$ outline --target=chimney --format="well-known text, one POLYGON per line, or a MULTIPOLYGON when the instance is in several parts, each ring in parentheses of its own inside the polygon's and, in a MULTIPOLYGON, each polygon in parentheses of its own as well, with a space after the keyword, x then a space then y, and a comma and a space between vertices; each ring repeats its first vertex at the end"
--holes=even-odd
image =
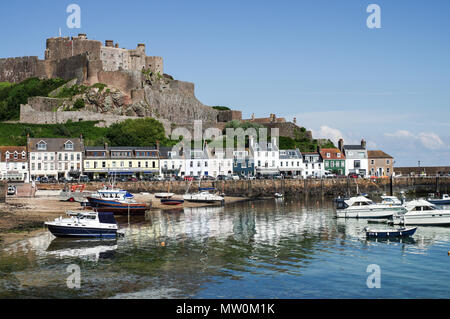
POLYGON ((344 139, 343 141, 342 137, 338 142, 338 147, 341 152, 343 152, 344 139))
POLYGON ((251 120, 254 121, 255 119, 255 114, 253 113, 251 117, 251 120))
POLYGON ((78 33, 78 38, 81 39, 87 39, 87 34, 81 33, 79 35, 78 33))
POLYGON ((156 149, 159 150, 160 146, 160 142, 158 141, 156 141, 156 149))
POLYGON ((119 48, 119 44, 117 42, 115 45, 115 48, 119 48))
POLYGON ((114 47, 114 41, 112 40, 106 40, 105 42, 105 46, 108 47, 114 47))
POLYGON ((105 142, 104 145, 105 150, 108 151, 108 143, 105 142))
POLYGON ((294 125, 295 124, 297 124, 297 119, 295 117, 293 120, 294 125))
POLYGON ((361 147, 364 149, 366 149, 366 143, 365 139, 362 139, 361 142, 361 147))

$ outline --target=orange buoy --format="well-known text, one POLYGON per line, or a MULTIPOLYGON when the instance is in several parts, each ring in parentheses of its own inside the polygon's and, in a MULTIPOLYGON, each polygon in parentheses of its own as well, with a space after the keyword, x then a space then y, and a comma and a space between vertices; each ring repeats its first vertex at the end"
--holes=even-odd
POLYGON ((163 247, 165 247, 165 242, 162 242, 161 245, 163 247))

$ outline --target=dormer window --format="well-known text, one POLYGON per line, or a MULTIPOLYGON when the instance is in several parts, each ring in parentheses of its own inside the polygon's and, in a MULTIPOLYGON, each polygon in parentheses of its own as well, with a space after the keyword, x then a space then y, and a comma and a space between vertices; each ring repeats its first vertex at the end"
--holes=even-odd
POLYGON ((327 158, 330 158, 332 156, 330 155, 332 154, 328 153, 326 154, 327 158))
POLYGON ((14 159, 16 159, 17 161, 18 157, 18 153, 16 150, 14 153, 14 159))
POLYGON ((341 158, 341 153, 337 153, 337 157, 340 158, 341 158))
POLYGON ((43 151, 47 150, 47 143, 43 142, 45 141, 40 141, 37 145, 37 150, 41 150, 39 151, 45 150, 43 151))
POLYGON ((69 151, 74 149, 74 146, 72 142, 71 141, 67 141, 65 144, 65 150, 68 150, 69 151))
POLYGON ((21 155, 23 160, 24 159, 26 158, 26 153, 24 150, 21 155))
POLYGON ((10 153, 8 150, 5 154, 5 158, 8 159, 10 158, 10 153))

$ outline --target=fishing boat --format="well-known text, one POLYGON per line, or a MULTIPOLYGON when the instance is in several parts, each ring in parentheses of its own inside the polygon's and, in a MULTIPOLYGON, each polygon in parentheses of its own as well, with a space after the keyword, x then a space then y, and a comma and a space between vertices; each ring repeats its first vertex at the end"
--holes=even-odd
POLYGON ((427 201, 435 205, 450 205, 450 196, 448 194, 444 194, 443 193, 442 198, 428 198, 427 201))
POLYGON ((112 188, 106 188, 98 191, 96 194, 87 197, 88 202, 90 207, 99 212, 112 212, 118 215, 139 215, 145 214, 145 212, 151 209, 151 205, 144 203, 140 203, 135 201, 134 196, 125 190, 120 190, 112 188))
POLYGON ((395 229, 380 229, 365 227, 364 230, 366 234, 366 237, 371 238, 392 238, 405 237, 409 237, 414 235, 417 229, 417 227, 412 227, 406 228, 406 227, 395 229))
POLYGON ((184 200, 189 202, 204 203, 220 203, 224 206, 225 201, 224 197, 215 194, 211 194, 210 191, 215 191, 215 188, 199 188, 199 192, 198 193, 188 194, 184 195, 184 200))
POLYGON ((184 200, 168 198, 162 198, 161 200, 161 204, 165 205, 176 206, 181 205, 185 202, 184 200))
POLYGON ((406 212, 397 214, 393 216, 393 224, 398 225, 406 225, 439 226, 450 226, 450 209, 439 209, 433 204, 423 199, 419 199, 408 202, 404 205, 406 209, 406 212))
POLYGON ((399 213, 405 210, 403 206, 399 205, 385 204, 375 203, 371 200, 364 196, 357 196, 343 201, 342 209, 337 209, 337 217, 340 218, 391 218, 394 214, 399 213))
POLYGON ((117 238, 118 226, 113 213, 109 212, 90 212, 68 211, 67 214, 68 218, 64 218, 60 217, 52 222, 46 222, 45 224, 51 233, 55 236, 61 238, 117 238))

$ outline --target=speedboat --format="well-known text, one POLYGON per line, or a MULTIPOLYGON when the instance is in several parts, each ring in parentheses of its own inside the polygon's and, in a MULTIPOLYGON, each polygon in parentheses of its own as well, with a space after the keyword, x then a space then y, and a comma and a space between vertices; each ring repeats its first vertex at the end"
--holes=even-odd
POLYGON ((406 212, 394 215, 393 218, 393 223, 403 225, 421 225, 425 226, 429 225, 442 226, 450 226, 450 210, 440 209, 433 204, 425 200, 421 199, 419 200, 415 200, 408 202, 404 205, 406 209, 406 212))
POLYGON ((344 201, 343 209, 337 209, 337 217, 340 218, 390 218, 396 213, 400 212, 405 210, 402 205, 396 205, 375 203, 371 200, 364 196, 357 196, 344 201))
POLYGON ((212 194, 208 191, 215 190, 214 188, 200 188, 198 193, 184 195, 184 200, 189 202, 206 203, 221 203, 222 205, 226 202, 225 201, 224 197, 218 195, 212 194))
POLYGON ((134 196, 125 190, 120 190, 112 188, 106 188, 101 190, 98 190, 96 194, 87 197, 88 202, 90 207, 99 212, 112 212, 118 215, 128 215, 143 214, 150 209, 151 209, 151 205, 144 203, 139 203, 135 201, 134 196))
POLYGON ((438 205, 450 205, 450 196, 448 194, 444 194, 441 199, 435 198, 428 198, 427 201, 433 204, 438 205))
POLYGON ((45 224, 54 236, 62 238, 66 237, 73 238, 116 238, 117 236, 118 226, 113 213, 105 212, 67 211, 68 218, 61 218, 56 219, 52 222, 46 222, 45 224))

